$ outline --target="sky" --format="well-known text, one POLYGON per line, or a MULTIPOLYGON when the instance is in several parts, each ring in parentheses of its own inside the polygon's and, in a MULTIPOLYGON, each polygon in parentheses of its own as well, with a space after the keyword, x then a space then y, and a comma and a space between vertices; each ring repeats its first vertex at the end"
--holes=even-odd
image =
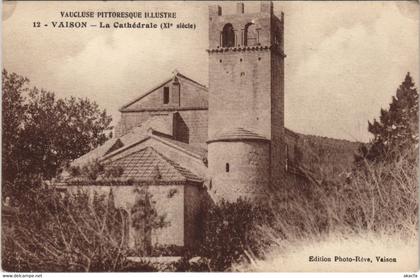
MULTIPOLYGON (((208 45, 208 4, 220 4, 224 14, 234 13, 236 2, 111 2, 100 1, 78 2, 3 2, 2 63, 7 70, 28 77, 32 85, 55 92, 59 97, 86 97, 95 101, 112 116, 115 125, 119 118, 119 108, 169 77, 175 69, 187 76, 206 85, 208 80, 208 55, 205 50, 208 45), (83 29, 33 28, 33 21, 48 23, 52 21, 73 20, 61 18, 60 11, 165 11, 177 13, 177 18, 168 21, 174 23, 186 22, 196 23, 196 29, 147 30, 105 29, 93 28, 83 29)), ((294 131, 355 141, 368 141, 367 122, 377 118, 381 108, 387 108, 397 88, 408 71, 419 84, 419 15, 417 2, 366 2, 357 1, 347 2, 287 1, 274 3, 274 14, 285 12, 285 125, 294 131)), ((245 12, 256 12, 259 7, 259 2, 245 2, 245 12)), ((87 19, 88 23, 98 23, 96 19, 87 19)), ((112 18, 109 22, 126 20, 112 18)), ((151 20, 140 19, 144 24, 151 20)))

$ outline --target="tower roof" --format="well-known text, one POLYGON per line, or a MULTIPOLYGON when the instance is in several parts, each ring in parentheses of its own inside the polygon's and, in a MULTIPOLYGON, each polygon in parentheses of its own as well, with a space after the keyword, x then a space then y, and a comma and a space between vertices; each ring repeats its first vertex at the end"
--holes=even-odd
POLYGON ((256 141, 270 141, 266 137, 240 127, 236 128, 225 131, 223 131, 215 136, 215 137, 207 141, 207 143, 209 143, 219 141, 249 141, 247 140, 256 141))

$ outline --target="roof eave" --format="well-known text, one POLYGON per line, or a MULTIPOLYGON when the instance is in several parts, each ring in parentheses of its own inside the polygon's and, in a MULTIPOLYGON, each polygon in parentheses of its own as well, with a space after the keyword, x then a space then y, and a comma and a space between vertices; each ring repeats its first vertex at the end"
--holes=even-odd
POLYGON ((159 83, 159 85, 154 87, 151 89, 150 89, 145 93, 139 97, 138 97, 131 101, 127 104, 123 105, 119 110, 121 112, 126 108, 131 105, 145 97, 157 89, 163 86, 167 83, 173 80, 173 77, 170 77, 172 78, 166 80, 163 82, 159 83))
POLYGON ((206 141, 207 145, 208 144, 215 142, 230 142, 247 141, 255 141, 266 142, 270 142, 270 140, 266 138, 214 138, 216 139, 211 139, 206 141))
POLYGON ((151 137, 157 140, 162 143, 170 146, 175 149, 183 152, 191 156, 192 156, 197 159, 201 160, 202 158, 201 156, 197 154, 183 148, 159 137, 159 136, 152 133, 151 137))
POLYGON ((154 91, 163 86, 167 83, 172 81, 174 78, 175 77, 179 77, 184 79, 195 84, 203 89, 208 90, 207 86, 204 85, 182 74, 178 72, 175 75, 168 79, 167 79, 163 82, 159 83, 159 85, 154 87, 151 89, 147 90, 147 92, 142 95, 139 97, 138 97, 126 104, 121 107, 120 106, 119 112, 127 112, 126 109, 126 108, 142 99, 154 91))
POLYGON ((204 182, 201 180, 195 180, 189 179, 183 178, 185 179, 169 180, 152 180, 130 179, 119 180, 117 179, 95 180, 85 180, 87 179, 80 180, 74 180, 63 182, 58 183, 55 185, 61 187, 72 186, 152 186, 154 185, 159 186, 167 185, 165 186, 175 185, 196 184, 198 185, 204 182))

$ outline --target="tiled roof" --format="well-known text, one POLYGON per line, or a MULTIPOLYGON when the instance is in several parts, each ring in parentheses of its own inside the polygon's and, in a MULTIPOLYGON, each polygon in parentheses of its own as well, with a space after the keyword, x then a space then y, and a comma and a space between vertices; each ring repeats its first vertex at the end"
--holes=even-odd
POLYGON ((228 141, 247 140, 261 140, 265 141, 269 140, 267 138, 256 133, 250 131, 243 128, 235 128, 230 130, 221 132, 222 133, 218 134, 213 138, 207 141, 208 142, 221 141, 228 141))
POLYGON ((143 124, 141 125, 131 129, 129 132, 122 136, 120 138, 125 147, 128 146, 129 146, 139 141, 140 141, 149 135, 148 132, 149 127, 147 124, 143 124))
POLYGON ((118 179, 123 180, 129 179, 139 181, 164 181, 168 182, 172 181, 176 182, 183 181, 188 181, 201 182, 201 179, 191 172, 158 152, 153 147, 147 147, 145 148, 113 161, 105 162, 105 167, 120 167, 124 170, 122 174, 118 179))
POLYGON ((93 161, 102 157, 106 154, 107 154, 110 149, 118 142, 118 138, 111 138, 102 145, 96 148, 76 159, 72 162, 72 166, 81 166, 91 161, 93 161))
MULTIPOLYGON (((153 116, 140 125, 132 129, 126 134, 118 138, 112 138, 107 141, 102 145, 94 149, 80 157, 76 159, 72 162, 72 166, 82 166, 85 164, 101 158, 123 147, 127 147, 140 141, 143 140, 149 136, 148 130, 158 121, 163 121, 165 120, 163 116, 153 116)), ((161 132, 162 136, 169 136, 162 133, 161 132)))
POLYGON ((164 141, 177 146, 185 150, 198 156, 202 158, 207 156, 207 149, 202 147, 198 145, 193 145, 189 144, 176 140, 170 138, 166 136, 163 136, 156 132, 155 132, 152 134, 156 136, 160 139, 164 141))

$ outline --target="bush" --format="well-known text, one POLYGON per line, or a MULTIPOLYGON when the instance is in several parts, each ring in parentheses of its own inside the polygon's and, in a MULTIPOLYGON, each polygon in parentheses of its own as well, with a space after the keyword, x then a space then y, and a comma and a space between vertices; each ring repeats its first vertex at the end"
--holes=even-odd
POLYGON ((410 237, 415 236, 417 228, 418 219, 417 160, 413 160, 412 154, 401 155, 393 161, 375 162, 364 161, 364 166, 356 168, 347 178, 337 179, 333 181, 325 179, 320 181, 312 180, 303 185, 284 184, 284 190, 272 196, 272 209, 276 216, 275 230, 275 236, 280 239, 295 240, 333 233, 346 234, 366 232, 373 232, 398 233, 410 237))
POLYGON ((108 196, 95 194, 91 198, 88 193, 81 190, 75 193, 62 195, 54 190, 41 190, 33 193, 32 200, 19 208, 19 212, 12 219, 13 228, 3 233, 3 268, 8 271, 61 271, 95 271, 128 271, 132 269, 152 271, 152 267, 145 264, 132 264, 127 259, 130 253, 128 245, 128 216, 126 212, 115 207, 112 197, 112 190, 108 196))
POLYGON ((114 207, 105 196, 96 195, 91 200, 87 193, 80 191, 73 195, 68 194, 63 196, 52 190, 40 190, 35 193, 29 206, 22 205, 13 222, 13 233, 6 233, 4 237, 7 244, 4 250, 3 258, 12 255, 22 263, 18 265, 7 265, 7 261, 3 261, 3 266, 9 271, 114 271, 122 268, 125 263, 127 248, 125 242, 126 234, 125 221, 123 213, 114 207))
POLYGON ((171 270, 174 272, 210 272, 209 264, 208 259, 199 257, 197 257, 190 259, 183 257, 180 261, 173 264, 172 263, 171 270))
POLYGON ((171 245, 154 245, 152 248, 150 255, 151 257, 170 256, 179 256, 185 253, 185 249, 183 246, 171 245))
POLYGON ((208 208, 204 220, 204 235, 202 245, 200 249, 200 254, 209 259, 209 267, 211 271, 224 271, 229 270, 233 263, 243 260, 249 260, 252 256, 261 257, 266 246, 259 228, 262 225, 270 225, 273 221, 273 215, 270 210, 262 206, 241 198, 234 202, 230 202, 223 200, 218 204, 208 208))
MULTIPOLYGON (((389 249, 389 240, 393 240, 399 243, 404 243, 405 252, 412 252, 406 247, 418 241, 418 160, 413 160, 413 155, 409 153, 405 155, 401 154, 394 161, 370 162, 365 159, 363 167, 354 169, 353 173, 345 179, 333 182, 325 180, 319 181, 313 180, 301 185, 291 184, 284 184, 284 189, 273 195, 272 208, 275 215, 275 221, 274 228, 264 228, 265 238, 271 238, 272 247, 267 255, 268 261, 257 260, 251 264, 242 262, 235 266, 233 270, 246 271, 295 271, 303 256, 313 255, 314 250, 321 250, 323 255, 328 256, 328 251, 325 255, 322 250, 340 250, 344 252, 356 252, 365 245, 377 246, 378 250, 386 250, 390 255, 394 251, 389 249)), ((303 264, 308 271, 315 271, 313 265, 309 264, 303 264)))
POLYGON ((158 270, 157 268, 148 262, 144 261, 136 262, 129 261, 118 271, 125 272, 157 272, 158 270))

